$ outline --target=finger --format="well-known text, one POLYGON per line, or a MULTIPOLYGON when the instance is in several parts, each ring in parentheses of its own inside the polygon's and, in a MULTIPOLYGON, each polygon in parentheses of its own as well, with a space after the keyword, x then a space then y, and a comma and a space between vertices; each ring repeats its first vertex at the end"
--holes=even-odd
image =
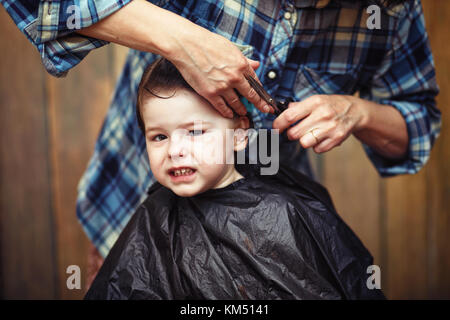
MULTIPOLYGON (((249 63, 250 69, 249 67, 246 73, 248 75, 249 75, 255 80, 262 86, 263 86, 257 75, 255 71, 259 66, 260 65, 259 61, 254 60, 246 58, 249 63)), ((263 112, 267 112, 274 113, 275 111, 273 107, 269 104, 255 91, 261 102, 260 106, 256 104, 248 99, 248 100, 254 104, 256 108, 257 108, 263 112), (266 108, 268 107, 269 109, 266 108), (269 111, 264 111, 267 110, 269 111)), ((247 83, 249 81, 245 80, 246 84, 247 83)), ((249 84, 250 88, 253 88, 250 86, 249 84)))
POLYGON ((235 91, 232 89, 227 91, 222 95, 222 96, 227 104, 229 106, 234 110, 240 115, 246 115, 247 112, 246 108, 240 100, 238 96, 235 91))
POLYGON ((301 120, 310 115, 313 109, 311 105, 305 103, 306 99, 305 101, 290 103, 287 109, 280 114, 273 122, 273 128, 278 129, 282 132, 293 124, 300 120, 301 120))
POLYGON ((328 138, 326 139, 325 139, 315 146, 313 148, 314 152, 318 153, 322 153, 327 152, 334 148, 337 144, 332 139, 328 138))
POLYGON ((217 96, 209 100, 208 100, 215 109, 225 117, 229 118, 233 118, 233 116, 234 116, 232 111, 226 104, 224 100, 221 96, 217 96))
POLYGON ((261 83, 258 77, 255 72, 256 69, 260 66, 260 62, 258 61, 247 58, 248 63, 250 67, 246 72, 247 74, 251 76, 260 83, 261 83))
POLYGON ((242 96, 243 96, 259 110, 266 113, 271 112, 272 108, 264 101, 250 85, 243 75, 241 82, 240 81, 236 87, 236 88, 242 96))
POLYGON ((306 149, 307 148, 313 147, 317 145, 323 140, 327 138, 326 133, 321 128, 315 127, 310 130, 299 139, 299 141, 302 147, 306 149))
POLYGON ((250 65, 253 70, 257 70, 259 68, 260 64, 260 62, 256 60, 254 60, 247 58, 248 61, 250 65))
POLYGON ((319 127, 323 128, 327 126, 325 122, 324 124, 314 113, 311 113, 304 118, 300 122, 295 125, 288 128, 287 131, 287 135, 290 140, 297 140, 304 136, 307 132, 313 128, 317 128, 319 127))

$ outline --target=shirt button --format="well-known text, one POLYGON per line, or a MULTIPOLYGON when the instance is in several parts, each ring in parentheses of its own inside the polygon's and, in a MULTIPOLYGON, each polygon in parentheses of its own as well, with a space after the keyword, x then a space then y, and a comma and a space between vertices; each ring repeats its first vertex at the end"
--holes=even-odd
POLYGON ((292 16, 292 14, 291 13, 287 11, 287 12, 284 13, 284 17, 286 20, 290 20, 292 16))
POLYGON ((277 76, 277 74, 274 70, 270 70, 267 74, 267 76, 270 80, 274 80, 277 76))
POLYGON ((294 6, 292 4, 288 3, 286 6, 286 11, 290 12, 291 14, 294 10, 294 6))

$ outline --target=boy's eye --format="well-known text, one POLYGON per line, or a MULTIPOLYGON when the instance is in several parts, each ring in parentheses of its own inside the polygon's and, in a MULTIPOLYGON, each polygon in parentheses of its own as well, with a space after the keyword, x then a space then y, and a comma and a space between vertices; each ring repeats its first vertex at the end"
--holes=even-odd
POLYGON ((162 134, 157 134, 159 135, 156 135, 150 140, 154 141, 158 141, 156 142, 166 139, 166 136, 162 134))
POLYGON ((206 131, 204 130, 190 130, 189 133, 189 135, 193 136, 197 136, 201 135, 206 131))

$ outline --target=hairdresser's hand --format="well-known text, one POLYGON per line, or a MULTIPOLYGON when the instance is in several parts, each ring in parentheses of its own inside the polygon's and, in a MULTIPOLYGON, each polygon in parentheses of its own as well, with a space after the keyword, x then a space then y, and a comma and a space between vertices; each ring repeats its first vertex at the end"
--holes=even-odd
POLYGON ((167 58, 175 65, 189 84, 202 96, 207 100, 223 115, 229 117, 233 116, 231 108, 241 115, 246 115, 246 108, 238 98, 237 91, 263 112, 272 112, 272 108, 265 103, 245 79, 244 74, 248 74, 257 79, 255 71, 259 66, 259 62, 246 58, 235 45, 225 38, 196 25, 192 24, 172 36, 174 46, 167 58))
POLYGON ((287 135, 290 140, 299 140, 302 147, 307 148, 313 147, 314 151, 318 153, 326 152, 337 146, 340 146, 347 138, 352 133, 360 128, 364 118, 363 110, 353 96, 333 95, 316 95, 299 102, 290 103, 288 108, 273 121, 273 127, 282 131, 288 129, 287 135), (291 126, 299 120, 301 120, 297 125, 291 126))
POLYGON ((390 159, 404 159, 407 155, 409 139, 406 122, 400 112, 392 106, 380 104, 353 96, 341 95, 316 95, 299 102, 291 103, 288 109, 278 116, 273 123, 273 127, 282 131, 287 130, 288 137, 292 140, 298 139, 301 145, 305 148, 313 147, 314 151, 318 153, 326 152, 343 143, 351 133, 363 143, 371 147, 379 154, 390 159), (299 120, 298 124, 291 126, 299 120))
POLYGON ((155 53, 164 57, 173 63, 181 73, 185 79, 198 93, 204 97, 224 116, 232 116, 231 107, 239 114, 246 114, 246 109, 238 98, 236 91, 246 98, 260 110, 264 112, 273 111, 249 85, 244 76, 245 72, 258 79, 254 71, 258 68, 259 62, 245 58, 238 48, 227 39, 209 31, 180 16, 167 10, 160 8, 145 0, 134 0, 119 10, 91 26, 77 31, 83 35, 116 43, 135 49, 155 53))

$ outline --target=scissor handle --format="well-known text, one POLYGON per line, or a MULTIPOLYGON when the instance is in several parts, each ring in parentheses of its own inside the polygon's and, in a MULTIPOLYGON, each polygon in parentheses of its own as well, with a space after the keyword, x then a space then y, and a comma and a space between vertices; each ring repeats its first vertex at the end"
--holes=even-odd
POLYGON ((290 102, 293 102, 293 100, 292 98, 288 98, 283 101, 278 101, 277 103, 277 107, 279 110, 279 112, 275 114, 277 115, 277 116, 287 109, 290 102))

